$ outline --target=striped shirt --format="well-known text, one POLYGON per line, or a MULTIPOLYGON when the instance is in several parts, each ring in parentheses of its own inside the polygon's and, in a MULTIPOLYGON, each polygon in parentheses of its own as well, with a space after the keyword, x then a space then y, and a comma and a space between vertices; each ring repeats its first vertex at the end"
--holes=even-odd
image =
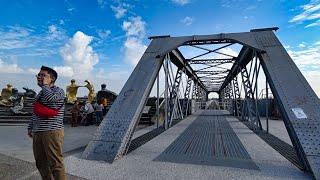
POLYGON ((34 101, 38 101, 44 105, 50 107, 50 108, 59 109, 58 115, 51 118, 42 118, 38 117, 35 113, 33 113, 28 125, 28 129, 34 131, 32 132, 47 131, 60 129, 64 128, 63 123, 65 109, 64 100, 65 97, 64 90, 56 86, 50 87, 46 85, 41 87, 43 88, 42 89, 36 97, 34 101))

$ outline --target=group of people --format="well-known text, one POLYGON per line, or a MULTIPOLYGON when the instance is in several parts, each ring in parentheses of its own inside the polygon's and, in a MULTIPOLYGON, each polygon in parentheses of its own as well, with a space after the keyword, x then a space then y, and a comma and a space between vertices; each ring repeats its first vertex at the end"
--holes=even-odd
POLYGON ((103 119, 103 111, 105 108, 104 104, 100 101, 101 102, 93 101, 91 104, 89 101, 83 102, 85 101, 75 101, 75 102, 72 108, 70 109, 72 116, 70 124, 71 124, 71 127, 75 127, 79 125, 79 124, 85 126, 93 125, 94 124, 99 125, 103 119))

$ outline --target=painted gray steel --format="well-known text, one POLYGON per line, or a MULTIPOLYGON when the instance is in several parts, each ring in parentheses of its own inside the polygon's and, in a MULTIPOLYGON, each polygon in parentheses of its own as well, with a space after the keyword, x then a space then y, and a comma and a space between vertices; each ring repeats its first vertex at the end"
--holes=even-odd
POLYGON ((170 54, 171 61, 179 68, 185 68, 187 76, 193 80, 197 91, 196 95, 200 101, 202 95, 212 91, 221 93, 226 88, 242 69, 252 60, 252 54, 257 53, 264 71, 269 82, 272 92, 280 107, 280 110, 289 135, 300 160, 305 168, 305 170, 313 173, 314 177, 320 179, 320 102, 317 96, 285 50, 273 32, 274 28, 256 29, 251 32, 235 33, 208 35, 199 35, 179 37, 170 37, 166 36, 153 39, 133 72, 124 86, 104 120, 98 129, 93 139, 89 144, 83 154, 83 158, 102 160, 112 162, 116 159, 126 154, 135 127, 141 115, 142 111, 166 54, 170 54), (244 46, 240 52, 227 76, 219 77, 199 77, 178 49, 179 46, 190 46, 210 44, 218 44, 220 43, 238 43, 244 46), (204 85, 202 80, 213 80, 223 78, 226 80, 219 86, 204 85))
POLYGON ((220 115, 220 111, 206 110, 177 138, 166 150, 155 159, 155 161, 161 161, 177 163, 198 164, 203 165, 224 166, 258 170, 258 168, 252 160, 250 156, 235 133, 226 119, 226 116, 220 115))

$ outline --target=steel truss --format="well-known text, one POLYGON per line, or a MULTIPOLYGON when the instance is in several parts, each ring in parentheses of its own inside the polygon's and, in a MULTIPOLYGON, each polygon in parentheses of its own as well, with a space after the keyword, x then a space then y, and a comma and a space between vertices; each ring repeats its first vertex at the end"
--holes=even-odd
POLYGON ((89 144, 82 155, 83 158, 101 160, 112 162, 126 154, 135 128, 140 118, 150 92, 162 66, 165 72, 165 88, 164 93, 165 114, 164 127, 169 128, 174 118, 183 118, 188 111, 190 101, 197 106, 192 109, 202 108, 209 92, 217 92, 221 101, 226 102, 229 111, 235 115, 241 117, 242 121, 249 122, 251 129, 256 132, 262 130, 257 104, 258 94, 258 78, 261 67, 262 68, 273 95, 279 107, 283 120, 296 152, 303 167, 304 171, 312 173, 315 178, 320 178, 320 103, 317 96, 294 63, 273 32, 276 28, 268 28, 266 29, 256 29, 249 32, 238 33, 175 37, 165 36, 153 37, 149 46, 124 86, 95 135, 94 139, 89 144), (183 55, 177 48, 181 46, 187 46, 207 51, 186 60, 183 55), (243 45, 237 57, 218 51, 238 43, 243 45), (206 59, 202 57, 211 53, 226 56, 226 59, 206 59), (224 45, 215 49, 209 49, 201 45, 222 44, 224 45), (185 86, 181 87, 182 73, 188 78, 185 86), (198 70, 192 68, 193 63, 207 66, 198 70), (173 74, 171 63, 177 67, 177 74, 173 74), (220 67, 226 63, 233 63, 231 68, 220 67), (216 67, 221 70, 209 70, 216 67), (181 107, 180 99, 184 100, 181 107), (240 83, 237 78, 241 78, 240 83))

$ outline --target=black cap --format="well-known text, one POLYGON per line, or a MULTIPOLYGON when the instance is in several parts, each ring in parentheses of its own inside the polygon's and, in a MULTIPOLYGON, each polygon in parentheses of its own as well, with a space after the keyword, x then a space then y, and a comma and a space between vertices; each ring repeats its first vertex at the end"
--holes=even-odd
POLYGON ((59 77, 58 76, 57 72, 53 69, 49 67, 43 66, 42 65, 41 70, 42 70, 46 71, 56 79, 53 81, 57 81, 55 80, 59 77))

